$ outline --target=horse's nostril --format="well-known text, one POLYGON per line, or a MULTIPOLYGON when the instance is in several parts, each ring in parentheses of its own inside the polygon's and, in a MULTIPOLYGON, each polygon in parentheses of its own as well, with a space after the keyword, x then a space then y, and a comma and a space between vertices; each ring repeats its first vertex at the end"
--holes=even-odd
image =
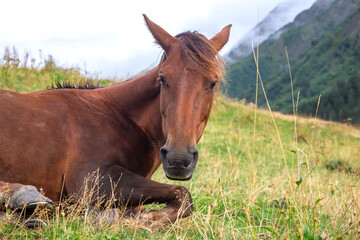
POLYGON ((192 157, 191 161, 186 165, 191 165, 189 164, 193 161, 197 161, 198 157, 198 152, 197 148, 194 147, 194 148, 189 149, 189 151, 192 157))
POLYGON ((167 153, 168 151, 165 147, 161 147, 160 150, 160 154, 161 158, 163 161, 166 160, 167 153))
POLYGON ((186 159, 182 162, 182 163, 185 168, 189 166, 192 161, 192 159, 190 158, 186 159))

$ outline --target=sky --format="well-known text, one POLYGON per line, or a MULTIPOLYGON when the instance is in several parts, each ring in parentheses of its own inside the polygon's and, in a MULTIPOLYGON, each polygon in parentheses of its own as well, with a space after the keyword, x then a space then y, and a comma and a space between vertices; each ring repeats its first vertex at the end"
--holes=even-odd
POLYGON ((22 57, 26 51, 33 58, 39 59, 40 51, 43 56, 52 55, 58 65, 65 67, 72 67, 76 66, 99 78, 125 78, 156 65, 159 60, 162 51, 154 42, 152 36, 145 25, 142 15, 144 13, 154 22, 173 35, 189 30, 196 30, 210 38, 228 24, 232 24, 230 40, 221 53, 226 54, 239 40, 243 36, 272 10, 278 4, 285 1, 303 1, 301 0, 184 0, 179 1, 165 0, 133 0, 129 1, 115 0, 61 0, 9 0, 2 2, 0 12, 0 53, 2 57, 5 47, 15 47, 22 57))

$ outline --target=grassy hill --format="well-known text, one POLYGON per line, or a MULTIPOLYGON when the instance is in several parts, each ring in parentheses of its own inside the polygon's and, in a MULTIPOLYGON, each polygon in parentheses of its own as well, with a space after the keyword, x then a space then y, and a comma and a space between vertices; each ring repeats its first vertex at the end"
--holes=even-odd
MULTIPOLYGON (((79 82, 84 81, 90 78, 83 75, 80 68, 77 67, 69 68, 58 66, 52 56, 50 54, 47 58, 41 59, 39 63, 35 63, 35 60, 31 60, 31 64, 28 63, 29 55, 25 53, 24 60, 21 60, 15 48, 12 49, 6 48, 0 67, 0 88, 2 89, 11 90, 19 92, 26 92, 44 90, 52 84, 58 81, 62 82, 67 81, 79 82)), ((114 81, 108 80, 104 80, 100 82, 103 85, 108 85, 114 81)), ((98 81, 97 77, 91 77, 91 80, 98 81)))
MULTIPOLYGON (((0 238, 7 239, 195 239, 357 239, 360 235, 360 180, 359 176, 360 162, 360 131, 352 126, 310 118, 297 117, 275 113, 226 98, 219 95, 204 134, 199 144, 200 157, 193 179, 188 182, 178 182, 167 180, 161 168, 155 173, 154 180, 166 183, 184 185, 192 192, 195 210, 192 216, 162 229, 152 230, 141 227, 135 220, 129 221, 122 220, 118 224, 97 228, 81 206, 71 206, 64 203, 49 218, 49 228, 29 230, 11 224, 11 220, 0 221, 0 238)), ((1 66, 0 72, 8 71, 7 77, 0 79, 0 83, 4 87, 22 92, 42 89, 55 80, 51 76, 58 74, 64 79, 81 79, 85 78, 77 71, 55 67, 38 69, 12 66, 1 66)), ((153 204, 152 208, 160 207, 153 204)))
MULTIPOLYGON (((319 95, 322 95, 318 116, 322 118, 338 121, 351 118, 353 123, 360 124, 360 109, 356 104, 360 99, 360 94, 357 82, 359 74, 358 64, 360 60, 359 20, 360 16, 360 0, 336 0, 326 9, 321 9, 320 1, 310 9, 300 14, 293 22, 282 29, 276 34, 259 46, 260 55, 259 66, 269 99, 271 100, 275 109, 287 113, 292 112, 290 80, 285 51, 286 46, 289 54, 295 93, 300 92, 299 113, 314 116, 319 95)), ((228 96, 240 99, 244 98, 251 103, 255 101, 255 89, 256 69, 252 55, 245 58, 240 59, 229 67, 228 79, 229 83, 225 91, 228 96)), ((260 95, 259 103, 265 107, 265 99, 260 95)))

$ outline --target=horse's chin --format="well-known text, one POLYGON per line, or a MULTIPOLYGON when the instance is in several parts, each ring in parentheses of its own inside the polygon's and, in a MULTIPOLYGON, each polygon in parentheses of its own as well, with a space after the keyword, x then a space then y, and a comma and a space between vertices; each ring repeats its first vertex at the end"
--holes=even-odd
POLYGON ((182 181, 187 181, 191 179, 193 171, 189 170, 190 169, 186 169, 178 168, 169 167, 165 169, 166 177, 171 180, 182 181))
POLYGON ((171 180, 180 181, 187 181, 191 179, 192 177, 192 175, 189 176, 184 178, 183 177, 179 177, 175 176, 176 177, 170 176, 166 174, 166 177, 171 180))

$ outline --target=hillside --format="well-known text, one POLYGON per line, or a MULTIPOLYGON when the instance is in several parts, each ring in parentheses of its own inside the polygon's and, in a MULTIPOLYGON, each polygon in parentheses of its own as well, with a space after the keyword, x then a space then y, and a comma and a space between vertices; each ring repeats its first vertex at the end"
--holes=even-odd
POLYGON ((282 27, 287 24, 293 21, 297 14, 305 9, 309 8, 314 1, 315 0, 305 0, 299 1, 287 0, 279 4, 256 26, 251 29, 247 34, 245 34, 235 46, 230 53, 224 56, 227 63, 234 63, 240 58, 248 56, 252 51, 252 42, 259 41, 260 44, 267 39, 270 35, 274 33, 282 27))
MULTIPOLYGON (((359 9, 360 5, 360 0, 318 0, 311 8, 298 15, 293 22, 282 28, 270 37, 259 46, 259 67, 268 97, 273 108, 286 113, 292 112, 292 106, 290 81, 285 50, 287 46, 291 65, 295 95, 300 91, 299 113, 314 116, 319 95, 322 95, 318 116, 327 119, 339 121, 350 118, 352 123, 360 124, 360 108, 356 106, 360 95, 358 84, 359 75, 358 65, 360 58, 360 46, 359 38, 360 30, 359 23, 360 13, 359 9)), ((252 54, 244 58, 239 58, 237 62, 229 66, 228 77, 228 84, 225 92, 228 96, 253 102, 255 97, 256 70, 252 54)), ((260 94, 259 101, 260 105, 265 105, 264 98, 260 94)))
MULTIPOLYGON (((30 62, 30 57, 27 52, 21 60, 15 47, 11 49, 6 47, 0 66, 0 88, 2 89, 20 92, 27 92, 44 90, 52 84, 58 82, 80 82, 89 80, 100 81, 99 77, 93 76, 85 76, 82 70, 77 67, 62 67, 57 65, 55 59, 50 55, 41 59, 37 63, 33 58, 30 62)), ((108 85, 115 82, 113 80, 101 80, 101 85, 108 85)))

